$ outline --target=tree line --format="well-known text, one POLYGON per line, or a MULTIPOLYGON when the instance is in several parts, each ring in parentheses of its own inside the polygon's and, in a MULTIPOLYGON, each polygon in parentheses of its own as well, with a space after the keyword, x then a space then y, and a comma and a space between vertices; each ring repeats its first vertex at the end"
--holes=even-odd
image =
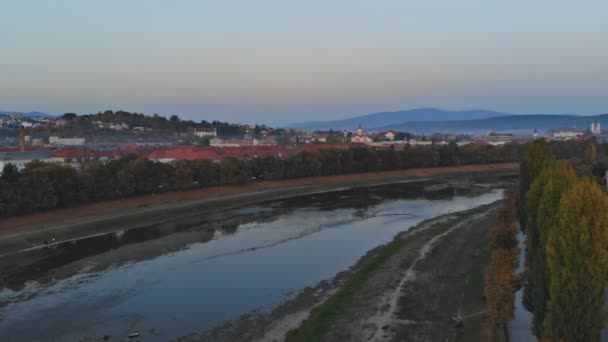
POLYGON ((533 332, 539 339, 557 341, 598 341, 606 319, 604 308, 608 268, 608 197, 595 178, 590 177, 597 166, 597 149, 594 143, 588 143, 583 150, 585 168, 574 168, 571 163, 557 160, 549 145, 539 140, 531 144, 526 150, 521 165, 518 214, 519 219, 526 232, 527 264, 524 280, 524 305, 533 315, 533 332))
POLYGON ((282 158, 270 156, 248 159, 223 158, 219 163, 208 160, 178 160, 168 163, 160 163, 135 154, 103 163, 99 161, 89 162, 80 170, 67 166, 36 161, 30 163, 21 171, 11 164, 6 165, 0 177, 0 215, 5 216, 29 213, 56 208, 64 208, 89 202, 121 198, 136 195, 221 185, 242 184, 261 179, 274 180, 314 176, 322 176, 377 171, 398 170, 410 168, 492 163, 517 161, 521 152, 521 145, 507 145, 502 147, 486 146, 471 146, 461 147, 451 144, 439 146, 408 147, 401 151, 391 149, 377 150, 362 148, 353 148, 346 150, 322 150, 318 152, 302 152, 282 158))
POLYGON ((490 261, 485 271, 484 278, 484 293, 489 313, 489 319, 484 324, 481 341, 500 341, 507 322, 513 318, 515 299, 515 293, 518 280, 514 269, 520 252, 518 246, 517 236, 518 228, 517 222, 516 193, 515 189, 507 189, 502 207, 497 212, 495 225, 489 229, 490 251, 490 261))

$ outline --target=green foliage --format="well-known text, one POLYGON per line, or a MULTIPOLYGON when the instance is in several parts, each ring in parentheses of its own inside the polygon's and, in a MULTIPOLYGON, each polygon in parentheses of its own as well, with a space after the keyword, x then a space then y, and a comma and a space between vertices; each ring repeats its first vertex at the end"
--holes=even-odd
POLYGON ((597 161, 597 149, 594 142, 590 141, 586 144, 584 154, 585 155, 585 159, 588 163, 594 165, 597 161))
POLYGON ((560 201, 554 228, 548 232, 546 251, 550 277, 549 286, 549 298, 544 326, 545 335, 555 340, 566 341, 599 341, 601 331, 606 320, 606 315, 604 311, 606 279, 608 262, 608 197, 594 182, 584 179, 579 181, 564 193, 560 201))
POLYGON ((519 216, 519 220, 522 224, 526 224, 527 221, 525 215, 526 195, 532 184, 547 163, 551 162, 555 159, 548 144, 544 140, 540 139, 535 141, 531 144, 527 145, 523 158, 520 164, 519 198, 518 202, 519 208, 518 212, 519 216))
POLYGON ((534 182, 526 196, 527 228, 528 261, 529 265, 524 290, 524 306, 533 313, 533 328, 536 336, 543 337, 543 329, 547 302, 549 298, 549 272, 547 267, 545 248, 548 234, 556 225, 555 219, 562 196, 576 181, 577 177, 571 166, 565 162, 557 162, 546 165, 534 182))
MULTIPOLYGON (((72 206, 88 202, 120 198, 133 195, 154 193, 182 189, 198 188, 226 184, 243 184, 255 179, 283 179, 300 177, 321 176, 360 172, 395 170, 420 167, 456 165, 460 163, 472 164, 515 161, 520 147, 516 145, 508 145, 501 147, 459 147, 454 144, 445 146, 409 147, 402 151, 391 149, 377 151, 365 148, 356 148, 345 150, 322 150, 318 152, 303 152, 284 157, 265 156, 246 159, 224 158, 219 164, 209 160, 177 161, 167 164, 153 161, 137 155, 129 155, 123 158, 106 162, 94 161, 87 163, 82 170, 34 161, 30 163, 20 172, 12 165, 6 165, 0 178, 0 216, 4 216, 72 206)), ((103 113, 103 115, 132 117, 136 114, 103 113)), ((154 116, 151 120, 170 122, 166 119, 154 116)))

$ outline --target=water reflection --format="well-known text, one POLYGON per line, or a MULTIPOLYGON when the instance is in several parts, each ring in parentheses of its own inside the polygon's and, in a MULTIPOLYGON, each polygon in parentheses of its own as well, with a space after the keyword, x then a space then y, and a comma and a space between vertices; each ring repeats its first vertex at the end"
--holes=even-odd
POLYGON ((208 327, 254 309, 268 309, 280 302, 289 293, 331 277, 350 266, 371 248, 389 241, 398 233, 425 219, 445 213, 467 209, 499 199, 502 191, 492 189, 492 184, 457 184, 417 183, 358 189, 300 197, 206 215, 193 216, 151 227, 118 232, 59 245, 56 249, 43 250, 3 258, 1 279, 4 289, 0 294, 0 330, 4 338, 11 340, 77 340, 85 336, 124 336, 133 329, 146 332, 145 340, 164 341, 197 329, 208 327))

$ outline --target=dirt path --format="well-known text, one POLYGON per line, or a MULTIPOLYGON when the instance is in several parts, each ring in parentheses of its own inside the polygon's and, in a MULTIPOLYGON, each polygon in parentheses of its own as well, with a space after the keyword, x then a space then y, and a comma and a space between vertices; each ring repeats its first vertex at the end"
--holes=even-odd
MULTIPOLYGON (((377 328, 376 332, 368 339, 371 341, 382 341, 390 339, 390 335, 386 333, 387 328, 381 329, 381 327, 389 327, 401 324, 431 324, 431 322, 425 321, 419 322, 395 317, 395 314, 398 309, 400 298, 406 284, 415 280, 416 274, 414 270, 420 261, 426 258, 437 242, 442 239, 455 230, 467 225, 474 223, 479 217, 487 214, 487 212, 483 212, 472 217, 462 221, 452 226, 447 230, 435 236, 420 248, 418 257, 413 261, 405 273, 398 285, 394 290, 390 291, 383 301, 388 303, 386 310, 381 312, 376 316, 370 319, 370 323, 375 325, 377 328)), ((476 316, 479 312, 475 314, 459 318, 464 319, 476 316)))
MULTIPOLYGON (((447 215, 421 223, 415 230, 398 236, 393 242, 383 248, 399 243, 397 251, 370 274, 344 309, 327 309, 336 313, 331 322, 308 320, 298 329, 304 331, 314 331, 315 340, 326 341, 467 341, 478 340, 486 309, 483 297, 483 271, 489 259, 489 250, 487 240, 487 229, 495 222, 494 214, 499 202, 474 209, 447 215), (455 324, 454 318, 462 323, 455 324)), ((380 249, 367 256, 368 262, 381 253, 380 249)), ((322 305, 329 305, 330 299, 322 305)), ((293 341, 303 340, 294 337, 293 341)))

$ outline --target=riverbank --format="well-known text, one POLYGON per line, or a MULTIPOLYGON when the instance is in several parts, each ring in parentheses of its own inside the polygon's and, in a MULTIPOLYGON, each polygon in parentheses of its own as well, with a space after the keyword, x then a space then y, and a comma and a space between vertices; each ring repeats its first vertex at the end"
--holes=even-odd
POLYGON ((486 235, 487 229, 495 222, 495 211, 500 203, 495 203, 474 209, 445 216, 423 223, 412 232, 401 234, 392 242, 370 253, 359 262, 352 275, 333 296, 312 311, 310 315, 302 325, 288 334, 286 341, 367 341, 438 340, 465 341, 478 340, 486 310, 483 298, 483 270, 489 261, 489 248, 486 235))
POLYGON ((357 187, 369 186, 399 182, 418 181, 426 179, 450 179, 460 177, 468 177, 473 174, 494 176, 513 175, 518 172, 518 163, 479 165, 405 170, 384 172, 305 178, 277 181, 262 181, 239 186, 225 186, 171 193, 143 196, 96 203, 84 206, 4 219, 0 223, 0 254, 8 254, 23 250, 41 248, 50 242, 58 243, 80 238, 163 223, 171 224, 178 217, 182 218, 216 210, 223 210, 256 203, 290 197, 357 187))
POLYGON ((495 211, 501 202, 491 204, 426 220, 398 236, 391 242, 371 250, 352 267, 332 279, 304 289, 294 298, 285 302, 269 313, 253 312, 208 331, 190 334, 179 339, 180 342, 207 341, 359 341, 401 341, 406 337, 410 340, 449 340, 461 341, 478 340, 485 314, 485 304, 483 300, 483 270, 489 259, 489 248, 485 231, 495 222, 495 211), (458 327, 451 318, 458 315, 464 320, 458 327))

